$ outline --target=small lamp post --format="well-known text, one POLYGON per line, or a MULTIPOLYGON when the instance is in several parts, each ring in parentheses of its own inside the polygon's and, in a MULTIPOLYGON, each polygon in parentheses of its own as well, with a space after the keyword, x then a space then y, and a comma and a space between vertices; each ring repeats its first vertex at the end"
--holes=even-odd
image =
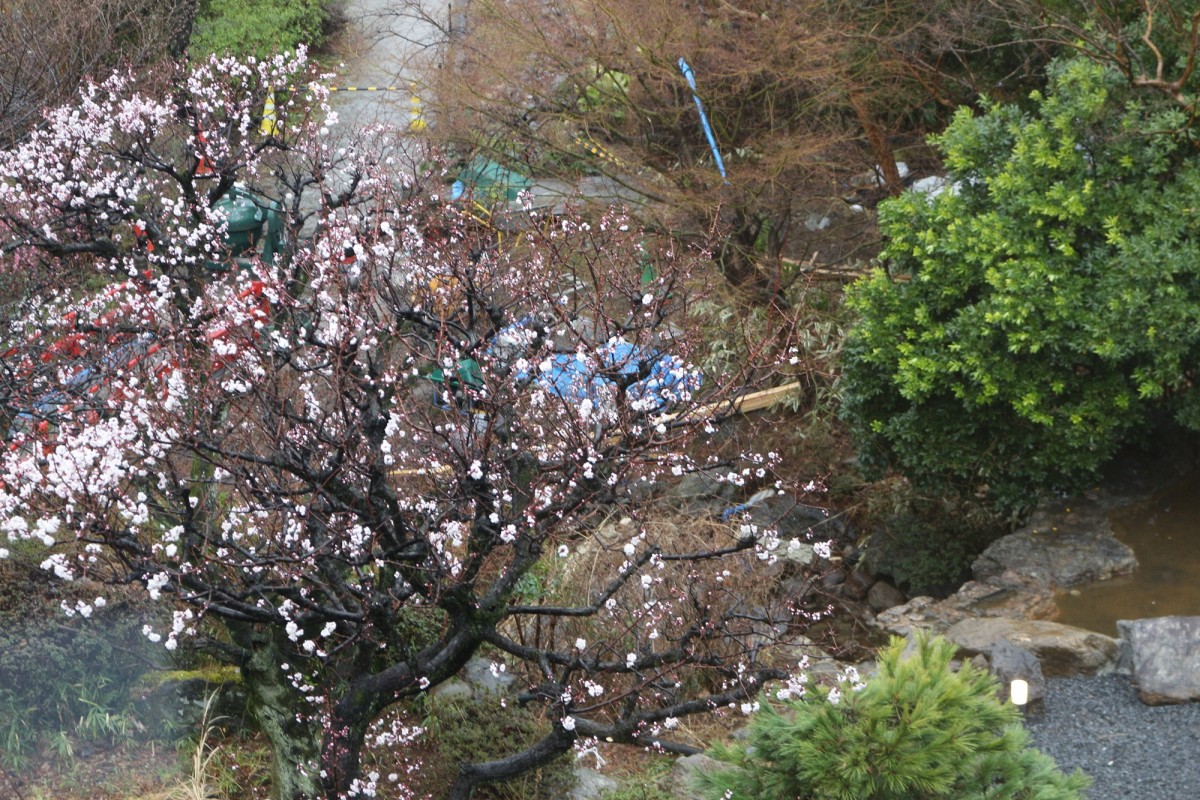
POLYGON ((1024 714, 1026 710, 1026 705, 1029 699, 1029 685, 1027 681, 1023 679, 1014 679, 1010 685, 1010 698, 1012 703, 1018 707, 1020 711, 1024 714))

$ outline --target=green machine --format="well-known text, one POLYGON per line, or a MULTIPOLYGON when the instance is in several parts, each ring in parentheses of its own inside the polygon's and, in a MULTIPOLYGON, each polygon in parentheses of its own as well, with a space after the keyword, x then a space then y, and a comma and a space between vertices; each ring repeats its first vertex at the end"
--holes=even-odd
POLYGON ((435 368, 425 376, 438 388, 434 400, 434 405, 440 408, 466 408, 468 404, 464 396, 465 390, 477 390, 483 388, 483 376, 479 363, 473 359, 465 358, 458 362, 456 370, 447 378, 446 372, 440 368, 435 368), (449 402, 440 394, 448 389, 451 396, 449 402))
POLYGON ((496 201, 515 202, 520 192, 529 190, 532 185, 530 178, 482 156, 476 155, 468 162, 452 185, 450 199, 455 202, 470 191, 476 201, 486 205, 496 201))
MULTIPOLYGON (((231 190, 215 202, 215 207, 223 212, 227 223, 227 229, 224 241, 229 250, 228 255, 242 269, 250 268, 249 256, 258 252, 264 262, 272 263, 281 250, 283 242, 282 223, 276 203, 268 201, 241 186, 235 185, 231 190)), ((228 262, 209 262, 210 270, 225 271, 229 266, 228 262)))

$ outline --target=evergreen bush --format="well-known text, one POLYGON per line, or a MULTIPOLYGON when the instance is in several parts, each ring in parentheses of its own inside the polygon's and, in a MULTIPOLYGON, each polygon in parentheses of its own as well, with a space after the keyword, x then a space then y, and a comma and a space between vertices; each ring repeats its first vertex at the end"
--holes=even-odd
POLYGON ((847 682, 833 689, 818 687, 805 696, 762 711, 751 723, 747 739, 714 748, 711 754, 731 767, 698 778, 708 797, 732 800, 914 800, 1078 800, 1089 779, 1078 771, 1069 776, 1060 771, 1051 758, 1030 747, 1016 707, 998 700, 996 680, 967 663, 957 673, 949 666, 956 648, 944 639, 918 637, 907 654, 905 640, 896 638, 880 655, 878 673, 857 690, 847 682))
POLYGON ((977 498, 1005 512, 1027 508, 1042 493, 1076 491, 1087 486, 1123 443, 1135 441, 1153 415, 1167 411, 1188 428, 1200 431, 1200 394, 1192 390, 1200 353, 1200 242, 1194 213, 1200 202, 1200 163, 1185 114, 1164 98, 1135 91, 1118 71, 1080 57, 1054 64, 1046 92, 1031 95, 1032 108, 988 102, 979 113, 963 108, 945 132, 934 138, 954 187, 933 197, 913 191, 879 205, 883 269, 858 282, 848 294, 847 305, 860 316, 845 342, 842 411, 856 435, 862 464, 876 475, 898 469, 923 492, 977 498))
POLYGON ((190 46, 191 56, 202 57, 211 53, 249 55, 264 58, 275 52, 294 50, 299 43, 317 47, 323 44, 340 11, 340 4, 332 0, 208 0, 201 4, 190 46))

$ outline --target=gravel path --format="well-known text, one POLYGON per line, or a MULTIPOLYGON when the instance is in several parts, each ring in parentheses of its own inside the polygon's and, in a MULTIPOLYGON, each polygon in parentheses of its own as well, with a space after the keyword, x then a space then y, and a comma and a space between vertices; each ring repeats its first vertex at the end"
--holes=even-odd
POLYGON ((1094 678, 1048 679, 1044 713, 1026 720, 1035 745, 1058 761, 1063 770, 1081 769, 1093 778, 1093 785, 1086 793, 1088 800, 1197 800, 1200 796, 1200 703, 1150 708, 1140 703, 1128 678, 1113 675, 1094 678))

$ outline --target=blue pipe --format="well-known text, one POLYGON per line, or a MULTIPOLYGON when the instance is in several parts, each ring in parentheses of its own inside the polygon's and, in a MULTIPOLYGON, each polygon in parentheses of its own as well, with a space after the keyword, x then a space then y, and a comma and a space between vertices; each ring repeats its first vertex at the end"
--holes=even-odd
POLYGON ((726 170, 707 116, 704 110, 702 102, 697 93, 697 87, 692 70, 684 58, 680 57, 678 63, 683 74, 693 94, 693 98, 697 107, 704 132, 713 154, 718 171, 726 184, 730 183, 726 176, 726 170))

